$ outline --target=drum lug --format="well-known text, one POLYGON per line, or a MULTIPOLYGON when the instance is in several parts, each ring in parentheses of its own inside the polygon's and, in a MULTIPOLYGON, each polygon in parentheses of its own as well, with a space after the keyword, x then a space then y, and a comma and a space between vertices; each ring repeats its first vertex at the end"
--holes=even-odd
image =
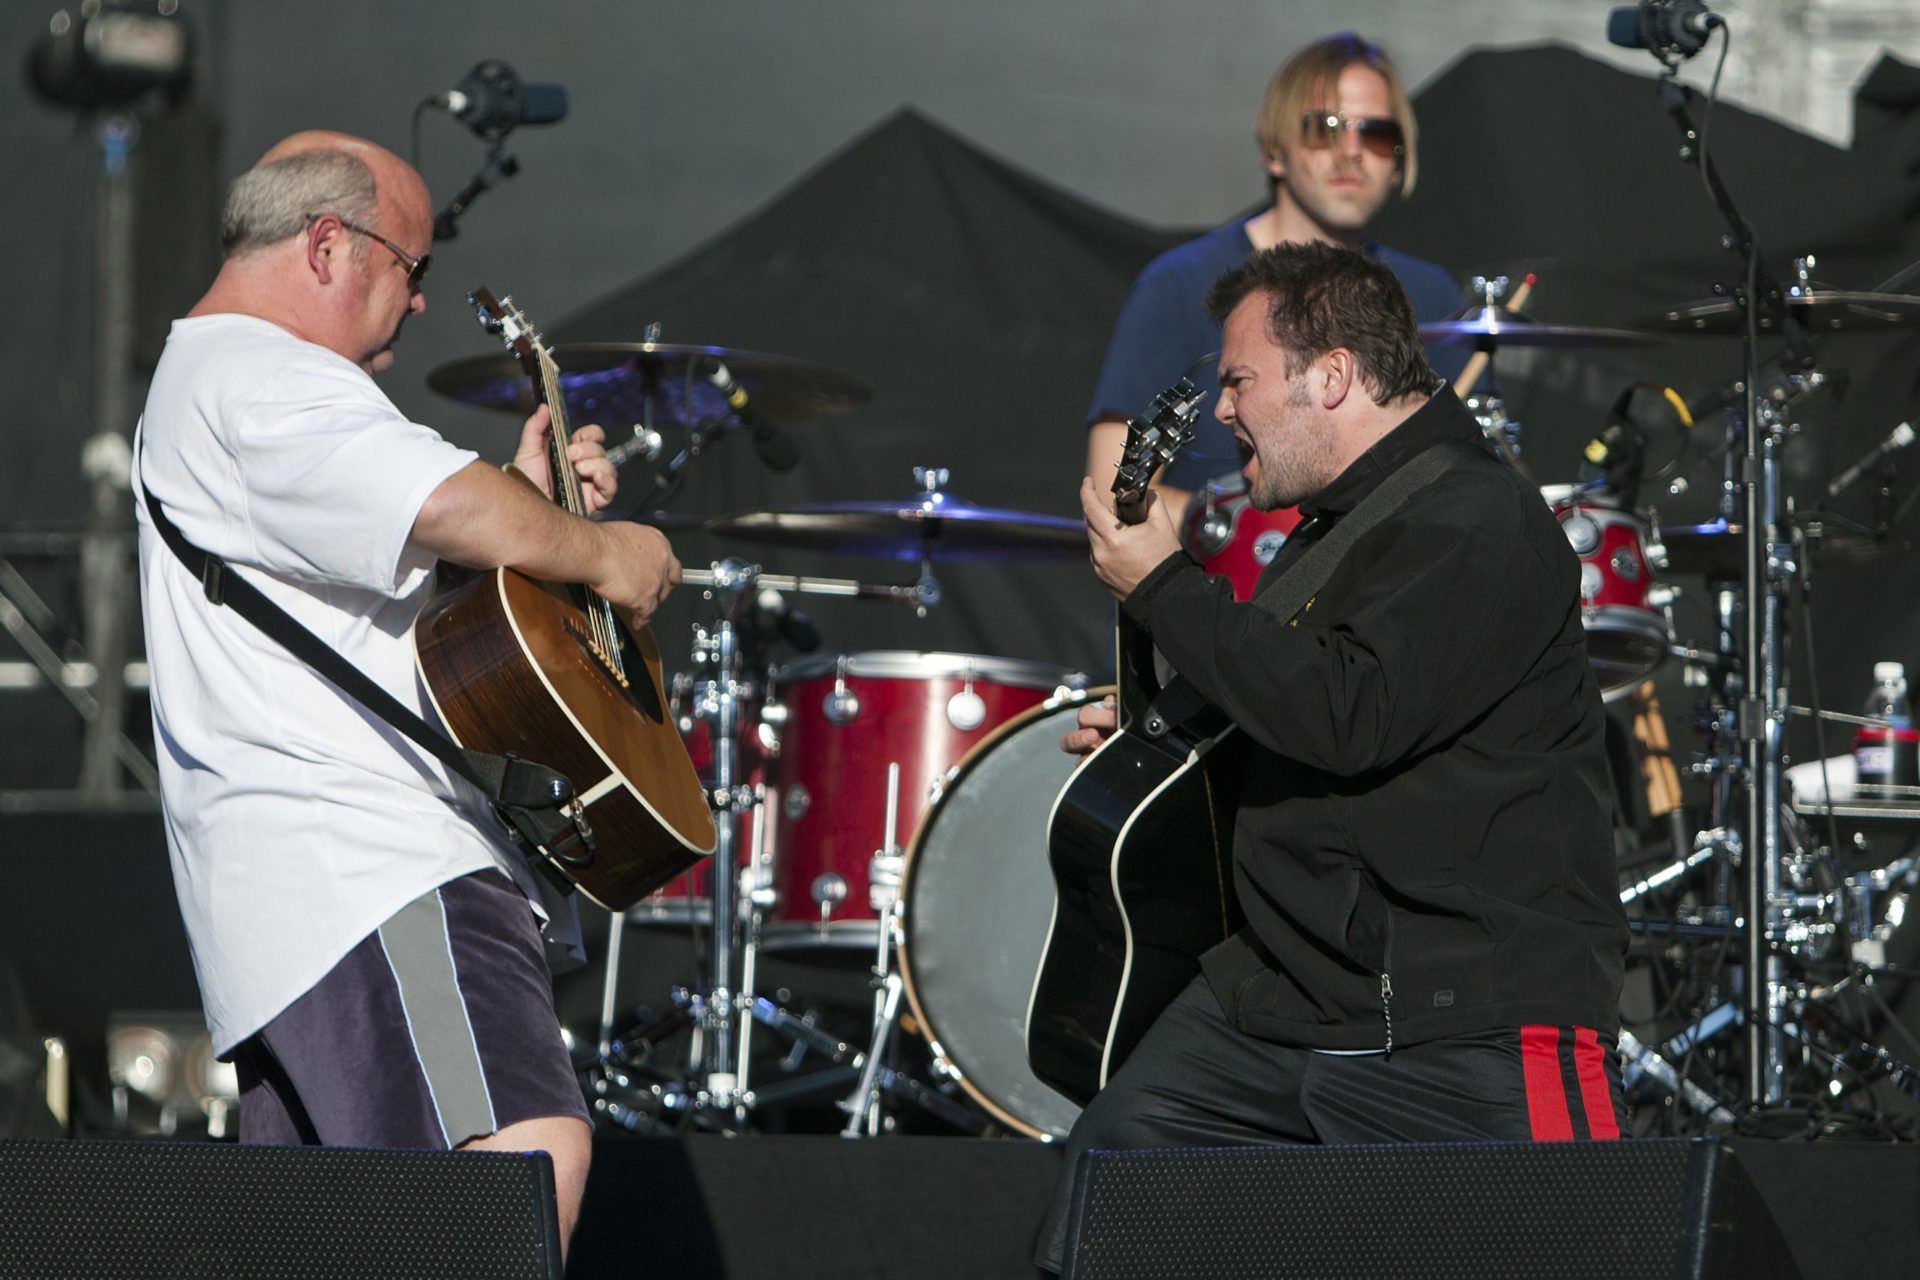
POLYGON ((954 694, 946 703, 946 715, 952 728, 961 732, 970 732, 980 727, 985 721, 987 709, 985 702, 974 690, 970 678, 961 691, 954 694))
POLYGON ((822 712, 829 723, 837 727, 843 727, 853 722, 859 715, 861 706, 859 696, 846 687, 844 660, 841 669, 836 678, 834 689, 822 700, 822 712))
POLYGON ((846 878, 835 872, 825 872, 815 877, 810 886, 810 896, 819 910, 820 923, 824 925, 830 920, 835 908, 849 897, 849 886, 846 878))

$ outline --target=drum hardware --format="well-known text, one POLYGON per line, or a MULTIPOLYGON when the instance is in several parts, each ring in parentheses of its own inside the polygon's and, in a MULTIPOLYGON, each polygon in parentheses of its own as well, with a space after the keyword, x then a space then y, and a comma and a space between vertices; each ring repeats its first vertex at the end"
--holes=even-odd
POLYGON ((1643 1074, 1657 1082, 1697 1113, 1715 1124, 1731 1127, 1737 1118, 1729 1106, 1690 1079, 1684 1078, 1667 1060, 1644 1045, 1629 1031, 1623 1028, 1620 1032, 1618 1042, 1625 1064, 1623 1071, 1623 1084, 1631 1084, 1633 1076, 1643 1074))
MULTIPOLYGON (((1491 359, 1491 351, 1476 350, 1453 383, 1454 392, 1465 402, 1469 401, 1487 369, 1491 359)), ((1537 281, 1537 275, 1530 271, 1513 291, 1510 298, 1506 297, 1507 277, 1496 277, 1500 291, 1498 295, 1482 293, 1489 304, 1505 301, 1516 312, 1525 306, 1537 281)), ((1469 285, 1476 292, 1481 292, 1486 276, 1474 276, 1469 285)), ((1513 443, 1517 446, 1517 423, 1514 428, 1513 443)), ((1473 412, 1473 405, 1468 403, 1469 411, 1473 412)))
POLYGON ((901 768, 897 761, 887 764, 886 803, 882 842, 869 861, 869 906, 881 924, 876 931, 875 958, 869 974, 874 996, 871 1038, 863 1070, 853 1092, 839 1104, 848 1117, 844 1136, 878 1135, 882 1122, 876 1073, 890 1045, 898 1015, 902 984, 891 963, 899 938, 900 889, 903 866, 902 850, 898 839, 901 768))
MULTIPOLYGON (((849 579, 827 578, 817 576, 764 573, 753 566, 758 587, 784 593, 813 594, 845 598, 888 600, 913 606, 924 615, 925 610, 938 602, 937 590, 930 595, 921 583, 907 585, 879 584, 849 579)), ((685 585, 706 588, 726 585, 716 579, 716 570, 684 569, 681 580, 685 585)), ((736 564, 741 561, 722 562, 736 564)))

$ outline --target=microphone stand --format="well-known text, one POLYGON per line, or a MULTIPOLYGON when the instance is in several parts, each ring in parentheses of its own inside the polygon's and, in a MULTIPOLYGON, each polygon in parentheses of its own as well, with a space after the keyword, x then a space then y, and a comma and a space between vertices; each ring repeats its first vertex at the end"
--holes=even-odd
POLYGON ((1745 762, 1745 989, 1743 993, 1747 1052, 1746 1094, 1750 1106, 1779 1105, 1785 1094, 1785 1033, 1788 993, 1783 964, 1770 945, 1784 919, 1781 908, 1783 842, 1780 817, 1784 727, 1787 711, 1783 674, 1782 590, 1796 568, 1792 544, 1782 541, 1778 452, 1784 430, 1784 413, 1763 400, 1760 391, 1759 335, 1762 307, 1776 315, 1786 346, 1782 363, 1790 372, 1805 369, 1813 363, 1813 350, 1778 283, 1764 265, 1752 226, 1741 216, 1710 158, 1699 151, 1699 134, 1690 111, 1692 92, 1674 78, 1678 67, 1669 65, 1659 81, 1659 99, 1681 133, 1680 160, 1698 165, 1710 195, 1728 227, 1720 244, 1744 258, 1746 276, 1743 348, 1744 448, 1721 502, 1723 515, 1732 515, 1735 501, 1742 501, 1745 547, 1743 638, 1736 722, 1745 762))
POLYGON ((513 178, 519 171, 518 159, 505 151, 503 135, 491 139, 485 161, 482 166, 461 190, 434 218, 432 239, 437 242, 453 239, 458 235, 457 220, 478 197, 502 181, 513 178))

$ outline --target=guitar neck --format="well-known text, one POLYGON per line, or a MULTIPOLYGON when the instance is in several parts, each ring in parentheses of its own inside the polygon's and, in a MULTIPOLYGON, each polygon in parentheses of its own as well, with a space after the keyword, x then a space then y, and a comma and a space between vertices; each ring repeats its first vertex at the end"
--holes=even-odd
POLYGON ((547 438, 547 451, 554 501, 572 514, 584 517, 588 515, 581 482, 567 454, 571 431, 566 416, 564 394, 558 370, 544 346, 537 346, 539 372, 535 380, 541 400, 549 409, 550 427, 547 438))

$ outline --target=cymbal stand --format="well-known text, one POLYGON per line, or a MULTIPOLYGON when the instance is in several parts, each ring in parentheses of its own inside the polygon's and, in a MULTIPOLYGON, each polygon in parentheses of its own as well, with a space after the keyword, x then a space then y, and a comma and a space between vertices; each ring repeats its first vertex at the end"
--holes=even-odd
POLYGON ((1746 1099, 1752 1106, 1776 1106, 1784 1099, 1786 1041, 1782 1024, 1788 998, 1783 962, 1772 943, 1783 920, 1781 905, 1783 847, 1780 818, 1785 701, 1782 598, 1794 570, 1792 548, 1784 541, 1778 454, 1785 425, 1784 411, 1761 396, 1759 346, 1761 309, 1775 315, 1786 345, 1785 366, 1790 372, 1811 366, 1814 357, 1804 327, 1785 303, 1782 289, 1766 266, 1754 231, 1738 211, 1710 156, 1700 149, 1701 137, 1690 110, 1692 91, 1676 79, 1678 61, 1669 62, 1658 82, 1659 99, 1680 133, 1679 159, 1696 167, 1728 230, 1721 238, 1722 247, 1741 256, 1745 270, 1746 327, 1743 342, 1744 403, 1737 423, 1730 417, 1728 430, 1743 432, 1744 450, 1723 491, 1723 512, 1741 506, 1745 551, 1740 684, 1733 709, 1743 751, 1745 875, 1746 1099))
MULTIPOLYGON (((695 634, 694 665, 711 674, 689 690, 698 717, 709 722, 713 767, 708 799, 716 814, 716 843, 709 882, 711 941, 705 990, 675 992, 676 1011, 661 1026, 691 1022, 693 1033, 688 1079, 692 1091, 658 1090, 652 1102, 665 1110, 727 1115, 742 1124, 749 1108, 772 1095, 752 1090, 749 1078, 760 914, 769 880, 762 862, 765 816, 757 789, 742 780, 741 747, 747 688, 740 674, 753 665, 754 627, 742 625, 746 611, 761 589, 896 601, 922 609, 931 603, 922 584, 907 586, 763 573, 757 564, 730 557, 713 563, 707 570, 684 570, 683 582, 701 587, 716 606, 714 623, 695 634), (743 886, 738 857, 739 814, 751 811, 754 859, 743 886)), ((612 1039, 613 989, 623 915, 615 917, 602 1010, 601 1061, 621 1057, 621 1047, 612 1039)), ((887 839, 892 846, 895 819, 890 809, 887 839)), ((785 1022, 760 1018, 785 1031, 785 1022)), ((889 1073, 883 1087, 896 1088, 889 1073)))
POLYGON ((713 563, 705 593, 717 605, 715 620, 695 658, 713 674, 702 691, 696 683, 695 699, 711 723, 713 774, 708 799, 716 814, 716 843, 709 883, 711 934, 706 990, 690 997, 696 1028, 689 1076, 696 1086, 693 1102, 702 1109, 734 1114, 736 1121, 745 1119, 737 1051, 746 1042, 735 1038, 739 1015, 748 996, 734 986, 734 969, 739 940, 738 814, 759 804, 752 788, 738 783, 742 696, 743 642, 751 642, 751 629, 738 626, 745 607, 757 588, 758 567, 735 558, 713 563))

